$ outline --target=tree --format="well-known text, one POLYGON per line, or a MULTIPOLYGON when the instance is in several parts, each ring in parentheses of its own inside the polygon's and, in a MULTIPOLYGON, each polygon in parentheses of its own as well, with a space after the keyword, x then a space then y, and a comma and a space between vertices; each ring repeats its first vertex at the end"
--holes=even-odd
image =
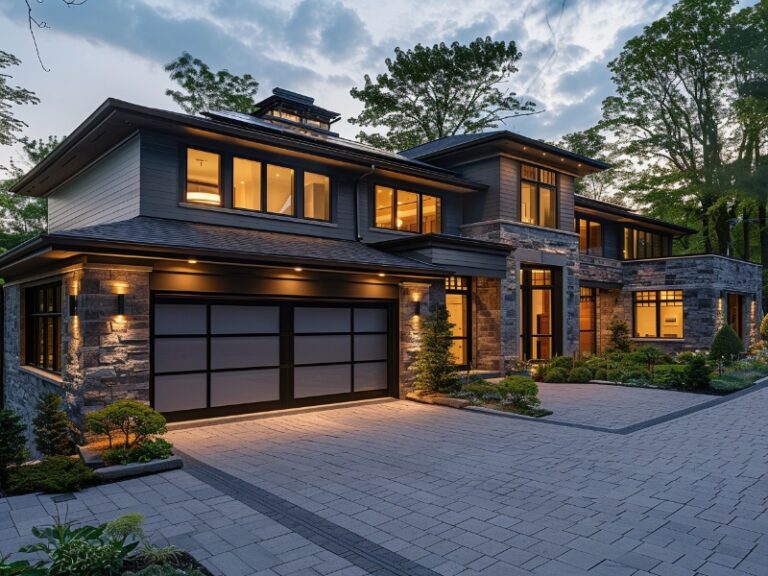
POLYGON ((599 125, 582 131, 565 134, 556 145, 579 155, 603 161, 611 165, 611 169, 597 172, 575 180, 575 192, 593 199, 623 204, 625 200, 616 194, 620 191, 623 174, 628 166, 627 160, 621 157, 617 150, 617 146, 609 141, 599 125))
POLYGON ((431 392, 440 391, 448 391, 458 384, 458 379, 454 356, 451 351, 453 323, 450 323, 447 309, 442 306, 437 308, 422 320, 421 345, 413 367, 416 373, 415 386, 419 389, 431 392))
MULTIPOLYGON (((732 93, 731 81, 721 47, 735 0, 681 0, 666 16, 646 27, 643 33, 627 42, 619 56, 609 64, 617 95, 606 99, 603 104, 603 126, 612 130, 625 156, 641 159, 645 166, 633 186, 641 203, 659 206, 681 203, 688 206, 700 222, 705 252, 713 252, 713 209, 718 199, 729 187, 725 168, 728 150, 726 146, 732 121, 728 106, 732 93)), ((723 251, 728 242, 718 230, 717 241, 719 251, 723 251)))
POLYGON ((165 66, 165 70, 170 73, 170 78, 181 86, 181 90, 166 90, 165 94, 171 97, 187 114, 196 114, 212 110, 229 110, 252 114, 256 107, 254 98, 258 90, 259 84, 251 75, 235 76, 225 69, 213 73, 207 64, 185 51, 181 56, 165 66))
POLYGON ((25 433, 26 428, 19 415, 12 411, 8 410, 0 410, 0 492, 6 490, 9 474, 9 466, 19 466, 28 456, 28 452, 25 446, 26 442, 25 433))
POLYGON ((444 42, 428 48, 419 44, 410 50, 395 49, 395 59, 385 59, 387 73, 377 75, 374 82, 368 74, 364 78, 364 86, 351 88, 351 96, 363 103, 364 109, 358 116, 348 119, 352 125, 385 129, 385 134, 361 132, 356 136, 360 141, 391 150, 406 149, 441 137, 464 133, 476 133, 496 126, 508 118, 533 112, 535 105, 530 100, 521 101, 511 92, 500 87, 518 70, 516 64, 522 56, 514 42, 495 41, 487 37, 477 39, 466 45, 455 42, 448 46, 444 42))
POLYGON ((48 456, 70 455, 73 451, 73 443, 70 436, 70 421, 65 411, 61 409, 61 398, 55 391, 41 395, 38 399, 36 406, 36 413, 33 423, 36 449, 43 455, 48 456))
MULTIPOLYGON (((12 145, 16 140, 15 134, 27 125, 13 115, 12 105, 37 104, 39 100, 34 92, 18 86, 12 86, 7 83, 13 77, 0 71, 0 145, 12 145)), ((20 65, 21 61, 13 55, 0 50, 0 70, 20 65)))
POLYGON ((723 361, 729 365, 743 350, 743 343, 731 325, 726 323, 719 329, 714 338, 709 353, 710 359, 714 361, 723 361))

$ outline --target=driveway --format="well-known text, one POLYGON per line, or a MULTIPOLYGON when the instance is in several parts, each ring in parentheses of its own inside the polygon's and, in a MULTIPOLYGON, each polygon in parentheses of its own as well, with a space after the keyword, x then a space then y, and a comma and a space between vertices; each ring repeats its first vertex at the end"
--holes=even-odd
MULTIPOLYGON (((281 576, 331 574, 335 576, 376 575, 442 576, 573 575, 767 575, 768 563, 768 389, 757 389, 746 395, 630 433, 603 431, 397 401, 390 401, 173 431, 170 438, 188 458, 184 471, 101 487, 77 495, 78 516, 106 518, 137 505, 148 515, 148 528, 156 539, 168 540, 193 551, 215 574, 281 576)), ((0 548, 7 551, 8 539, 25 531, 53 508, 49 496, 0 501, 0 530, 4 505, 12 521, 0 548)))

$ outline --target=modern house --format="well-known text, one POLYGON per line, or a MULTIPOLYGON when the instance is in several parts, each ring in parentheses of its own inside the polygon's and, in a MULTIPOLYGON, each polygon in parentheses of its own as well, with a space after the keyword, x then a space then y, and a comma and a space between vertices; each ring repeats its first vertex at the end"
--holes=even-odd
POLYGON ((721 256, 673 256, 672 240, 694 231, 574 194, 574 180, 610 166, 508 131, 447 137, 397 154, 341 138, 331 127, 340 115, 316 106, 312 98, 278 89, 251 114, 212 111, 201 118, 108 99, 44 160, 14 185, 14 193, 48 199, 49 232, 0 256, 4 298, 3 345, 4 403, 29 417, 36 396, 50 388, 66 394, 75 415, 123 397, 139 398, 176 420, 403 394, 413 377, 409 368, 418 345, 421 319, 433 304, 446 304, 453 324, 456 362, 470 369, 501 372, 513 359, 545 359, 557 355, 603 351, 611 318, 626 319, 636 343, 654 343, 669 350, 706 349, 720 324, 731 322, 748 346, 761 316, 761 267, 755 264, 721 256))

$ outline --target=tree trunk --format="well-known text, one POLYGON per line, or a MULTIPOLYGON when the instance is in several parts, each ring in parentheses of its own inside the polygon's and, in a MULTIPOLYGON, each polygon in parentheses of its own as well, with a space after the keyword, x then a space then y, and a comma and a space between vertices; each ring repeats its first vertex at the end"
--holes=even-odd
POLYGON ((748 209, 744 207, 742 216, 743 220, 743 239, 742 258, 747 261, 751 260, 750 259, 750 224, 749 219, 750 213, 748 209))
POLYGON ((760 260, 761 264, 764 268, 768 267, 768 230, 766 227, 767 213, 766 204, 764 201, 760 201, 758 205, 759 236, 760 244, 760 260))

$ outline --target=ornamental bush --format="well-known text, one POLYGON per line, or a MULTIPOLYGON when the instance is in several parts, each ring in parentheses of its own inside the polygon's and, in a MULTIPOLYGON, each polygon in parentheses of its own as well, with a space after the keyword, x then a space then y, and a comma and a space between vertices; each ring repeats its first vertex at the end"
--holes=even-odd
POLYGON ((421 345, 413 366, 416 374, 414 383, 416 388, 431 392, 448 392, 457 388, 460 384, 453 354, 451 352, 453 324, 449 321, 448 312, 445 306, 440 306, 422 320, 421 345))
POLYGON ((592 373, 588 368, 584 367, 576 367, 571 370, 568 376, 568 382, 573 383, 588 383, 592 378, 592 373))
POLYGON ((71 455, 74 451, 74 446, 70 434, 70 421, 65 411, 61 409, 61 397, 53 391, 40 396, 37 401, 36 408, 36 415, 33 421, 33 426, 36 448, 44 456, 71 455))
POLYGON ((20 416, 14 412, 9 410, 0 410, 0 492, 5 491, 7 488, 10 471, 10 466, 20 466, 28 457, 28 452, 26 448, 26 441, 25 432, 26 428, 22 422, 20 416))
POLYGON ((734 330, 730 325, 726 323, 717 332, 711 345, 709 354, 711 360, 716 361, 723 360, 727 365, 734 361, 743 350, 743 343, 734 330))
POLYGON ((768 340, 768 314, 766 314, 762 320, 760 326, 759 330, 761 338, 764 340, 768 340))
POLYGON ((8 494, 22 494, 34 492, 56 493, 77 491, 94 482, 94 472, 78 458, 73 458, 66 456, 45 457, 40 463, 20 466, 11 470, 8 483, 8 494))
POLYGON ((614 351, 623 352, 629 352, 630 350, 631 342, 629 336, 629 327, 626 321, 624 321, 618 318, 613 318, 609 326, 609 330, 610 334, 609 339, 609 349, 614 351))
POLYGON ((499 390, 503 401, 518 409, 527 411, 533 409, 541 403, 538 397, 538 387, 532 378, 524 376, 508 376, 501 381, 499 385, 499 390))
POLYGON ((566 369, 562 368, 551 368, 545 372, 543 376, 543 381, 547 383, 563 383, 568 381, 569 373, 566 369))
POLYGON ((699 390, 707 388, 710 382, 710 370, 705 356, 701 354, 695 354, 690 357, 686 364, 683 377, 684 387, 694 390, 699 390))
POLYGON ((144 440, 139 444, 129 448, 122 446, 118 446, 104 450, 102 456, 104 463, 108 465, 121 464, 125 464, 137 462, 148 462, 155 459, 168 459, 172 454, 172 444, 161 438, 155 438, 151 440, 144 440))
POLYGON ((117 400, 101 410, 86 415, 86 426, 91 432, 108 436, 109 448, 113 448, 113 439, 119 437, 122 443, 122 447, 128 450, 150 439, 154 436, 164 434, 166 430, 166 420, 160 413, 145 404, 132 400, 117 400))

